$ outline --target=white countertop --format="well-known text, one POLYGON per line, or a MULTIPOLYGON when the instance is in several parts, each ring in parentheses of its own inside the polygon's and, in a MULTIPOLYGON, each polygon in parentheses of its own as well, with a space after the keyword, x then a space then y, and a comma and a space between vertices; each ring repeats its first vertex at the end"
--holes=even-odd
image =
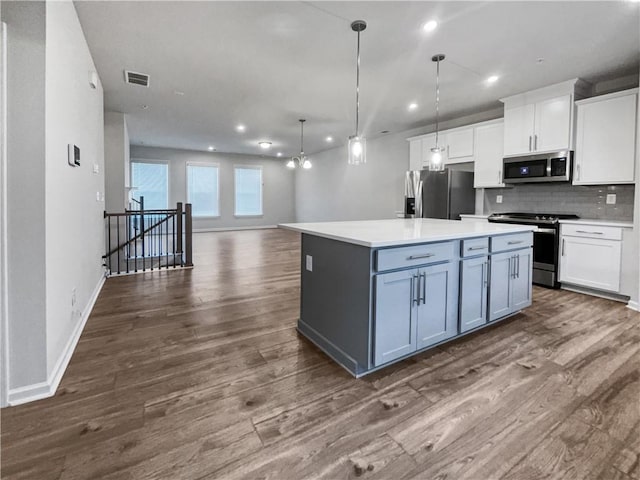
POLYGON ((465 222, 453 220, 422 219, 400 219, 332 222, 280 224, 278 227, 295 231, 368 247, 377 247, 398 246, 437 241, 451 240, 489 235, 515 233, 536 230, 535 226, 474 222, 465 222))
POLYGON ((577 220, 560 220, 559 223, 564 224, 592 225, 595 226, 605 226, 627 228, 633 228, 633 222, 625 221, 614 221, 591 219, 579 219, 577 220))

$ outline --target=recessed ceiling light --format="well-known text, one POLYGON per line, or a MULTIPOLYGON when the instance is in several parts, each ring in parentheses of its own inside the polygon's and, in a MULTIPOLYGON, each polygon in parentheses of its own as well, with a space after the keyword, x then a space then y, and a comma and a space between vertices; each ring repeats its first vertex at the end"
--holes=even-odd
POLYGON ((422 27, 424 31, 429 32, 433 31, 437 28, 438 24, 439 23, 435 20, 431 20, 427 22, 422 27))
POLYGON ((146 110, 150 107, 147 105, 141 105, 140 108, 144 110, 146 110))
POLYGON ((240 124, 236 126, 236 130, 239 132, 245 132, 246 128, 245 125, 241 124, 240 124))
POLYGON ((496 82, 499 78, 499 76, 495 75, 490 75, 486 80, 486 81, 488 84, 492 84, 496 82))
POLYGON ((277 152, 276 156, 279 157, 283 156, 282 155, 282 152, 277 152))
POLYGON ((331 136, 327 136, 325 139, 325 141, 330 143, 333 142, 333 137, 331 136))
POLYGON ((418 104, 416 103, 410 103, 408 106, 408 110, 412 111, 417 109, 418 108, 418 104))
POLYGON ((262 149, 268 149, 271 147, 272 143, 267 141, 262 141, 258 142, 258 144, 262 149))
POLYGON ((213 151, 214 149, 214 147, 213 146, 209 146, 208 149, 209 151, 213 151))

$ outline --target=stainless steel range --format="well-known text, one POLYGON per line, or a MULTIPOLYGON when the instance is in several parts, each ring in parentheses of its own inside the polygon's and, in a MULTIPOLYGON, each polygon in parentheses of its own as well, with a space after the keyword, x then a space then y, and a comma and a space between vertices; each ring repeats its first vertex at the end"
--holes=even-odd
POLYGON ((533 261, 533 283, 552 288, 559 288, 558 276, 559 230, 559 220, 572 219, 579 219, 578 215, 564 214, 515 213, 495 213, 488 217, 488 222, 516 224, 536 225, 539 229, 534 232, 533 261))

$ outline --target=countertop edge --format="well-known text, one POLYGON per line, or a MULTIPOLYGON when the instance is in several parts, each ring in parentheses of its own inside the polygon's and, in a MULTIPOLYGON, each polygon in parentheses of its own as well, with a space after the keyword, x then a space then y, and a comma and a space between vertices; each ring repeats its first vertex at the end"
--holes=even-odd
MULTIPOLYGON (((537 226, 527 225, 510 225, 500 231, 490 232, 475 232, 448 234, 437 235, 430 238, 418 239, 406 239, 382 241, 374 241, 370 242, 348 237, 344 237, 334 234, 297 227, 292 224, 278 224, 278 228, 282 228, 288 230, 343 242, 371 248, 396 247, 455 240, 488 236, 518 233, 537 230, 537 226)), ((505 226, 508 224, 499 224, 505 226)))
POLYGON ((601 226, 607 226, 625 228, 633 228, 634 226, 633 222, 627 221, 615 221, 592 219, 579 219, 575 220, 559 220, 559 223, 564 224, 588 225, 601 226))

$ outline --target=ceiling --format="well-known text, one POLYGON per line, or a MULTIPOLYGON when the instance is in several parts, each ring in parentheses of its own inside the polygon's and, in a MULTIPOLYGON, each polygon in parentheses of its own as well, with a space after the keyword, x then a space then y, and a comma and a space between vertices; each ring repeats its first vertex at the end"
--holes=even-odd
POLYGON ((366 136, 378 136, 382 131, 399 132, 434 122, 435 64, 430 61, 432 54, 443 53, 447 56, 441 66, 441 117, 447 119, 500 106, 499 98, 577 77, 593 82, 604 78, 638 72, 640 61, 640 2, 622 1, 490 2, 400 2, 396 1, 352 2, 223 2, 197 2, 175 1, 149 2, 76 1, 75 5, 105 91, 105 109, 127 113, 131 143, 206 151, 211 144, 218 151, 263 155, 257 143, 262 140, 273 142, 268 154, 289 156, 300 151, 299 118, 305 118, 305 152, 314 153, 345 142, 354 132, 356 34, 350 29, 351 20, 364 19, 369 25, 361 35, 360 122, 366 136), (150 88, 124 84, 124 69, 150 74, 150 88), (436 30, 427 34, 421 26, 432 18, 440 23, 436 30), (491 86, 484 79, 493 74, 501 77, 491 86), (244 134, 234 130, 239 123, 247 125, 244 134), (406 108, 412 101, 419 105, 413 112, 406 108), (333 145, 324 139, 333 136, 333 145))

